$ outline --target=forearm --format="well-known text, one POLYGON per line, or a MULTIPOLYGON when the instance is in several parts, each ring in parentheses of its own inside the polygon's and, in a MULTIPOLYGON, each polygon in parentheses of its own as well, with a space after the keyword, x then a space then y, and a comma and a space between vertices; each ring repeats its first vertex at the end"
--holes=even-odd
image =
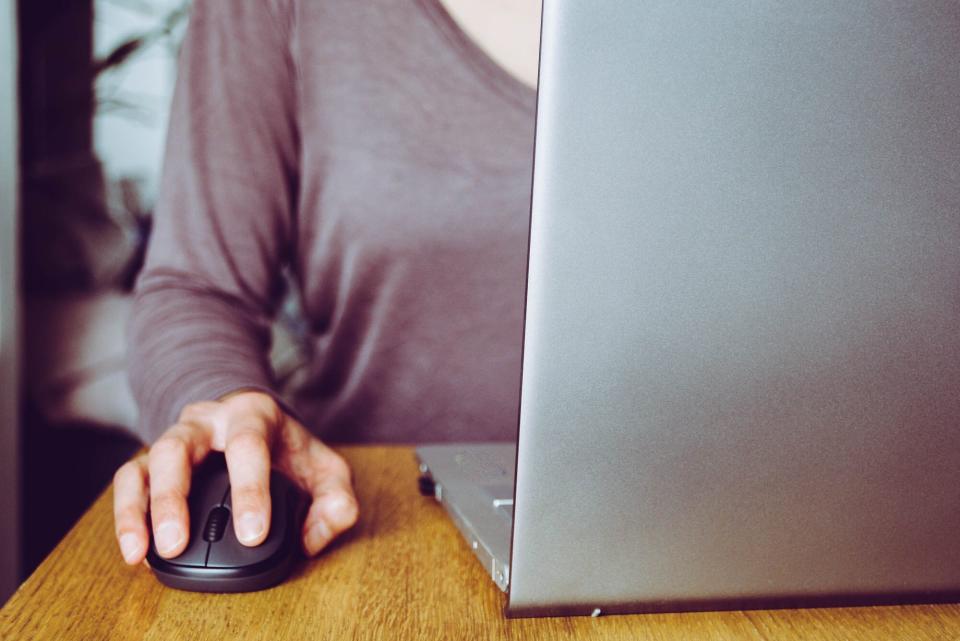
POLYGON ((263 391, 275 396, 271 370, 268 361, 269 339, 269 320, 244 307, 240 301, 212 290, 199 287, 186 276, 154 276, 147 273, 138 287, 129 329, 129 368, 131 389, 141 411, 136 432, 146 442, 151 442, 173 423, 184 406, 195 401, 214 400, 240 389, 263 391))
POLYGON ((291 224, 299 149, 296 128, 296 86, 284 32, 287 19, 277 14, 279 5, 257 1, 243 2, 196 1, 181 55, 180 74, 172 106, 164 170, 144 270, 138 279, 129 333, 129 367, 131 387, 140 409, 139 436, 149 443, 172 424, 186 404, 218 398, 240 388, 274 392, 269 359, 270 323, 281 287, 281 271, 292 249, 291 224))

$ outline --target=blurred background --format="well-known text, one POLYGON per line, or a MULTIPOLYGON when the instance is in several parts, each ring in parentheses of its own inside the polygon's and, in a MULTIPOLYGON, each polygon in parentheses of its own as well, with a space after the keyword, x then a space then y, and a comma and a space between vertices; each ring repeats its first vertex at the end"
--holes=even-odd
MULTIPOLYGON (((125 328, 134 280, 142 263, 160 171, 168 111, 176 75, 176 59, 189 16, 189 0, 0 0, 0 511, 0 604, 8 598, 111 480, 114 470, 142 445, 124 431, 136 421, 136 410, 124 373, 125 328)), ((292 380, 299 363, 295 302, 288 303, 276 326, 273 360, 281 380, 292 380)))

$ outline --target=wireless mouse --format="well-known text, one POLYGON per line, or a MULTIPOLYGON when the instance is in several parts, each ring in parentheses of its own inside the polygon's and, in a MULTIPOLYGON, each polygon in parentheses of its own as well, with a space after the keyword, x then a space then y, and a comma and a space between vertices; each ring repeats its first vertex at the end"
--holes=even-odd
POLYGON ((282 474, 272 470, 270 479, 271 509, 271 522, 267 538, 259 546, 247 547, 241 544, 236 537, 232 520, 230 484, 224 455, 216 452, 195 470, 188 502, 190 518, 190 537, 186 548, 178 557, 164 560, 157 552, 152 536, 147 556, 150 567, 161 582, 168 586, 182 590, 206 592, 244 592, 260 590, 276 585, 286 577, 300 555, 300 531, 306 505, 303 493, 282 474))

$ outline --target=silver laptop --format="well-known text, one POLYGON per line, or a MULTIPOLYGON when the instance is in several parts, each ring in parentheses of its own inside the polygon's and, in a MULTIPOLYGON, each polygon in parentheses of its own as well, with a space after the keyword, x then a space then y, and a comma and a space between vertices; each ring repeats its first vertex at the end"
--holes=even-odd
POLYGON ((960 2, 953 0, 616 1, 546 0, 544 11, 518 444, 425 446, 417 449, 426 488, 441 500, 498 586, 509 593, 507 613, 514 616, 893 602, 960 600, 960 2))

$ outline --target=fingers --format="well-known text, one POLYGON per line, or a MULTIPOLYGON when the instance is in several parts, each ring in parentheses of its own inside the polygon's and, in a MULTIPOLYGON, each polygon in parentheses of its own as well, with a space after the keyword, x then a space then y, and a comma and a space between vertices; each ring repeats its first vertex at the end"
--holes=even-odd
POLYGON ((339 534, 353 525, 358 517, 357 503, 353 493, 349 468, 343 459, 312 436, 296 421, 286 416, 270 397, 260 394, 246 394, 225 400, 224 411, 217 419, 215 433, 226 431, 225 451, 231 483, 231 496, 236 536, 244 545, 258 545, 268 536, 271 513, 269 486, 272 445, 276 441, 278 467, 312 495, 313 501, 304 524, 303 534, 304 548, 308 554, 314 555, 339 534))
POLYGON ((231 497, 234 527, 237 538, 243 545, 250 546, 258 545, 264 541, 268 534, 271 515, 271 504, 269 490, 271 459, 268 441, 271 428, 262 418, 248 417, 233 423, 228 433, 225 452, 231 487, 231 497))
POLYGON ((149 541, 146 523, 146 515, 148 503, 147 474, 146 456, 139 456, 120 467, 114 476, 114 488, 113 499, 115 523, 115 535, 125 562, 131 565, 137 564, 145 558, 149 541))
POLYGON ((315 555, 337 536, 354 525, 359 517, 348 464, 336 453, 311 435, 296 421, 286 416, 269 396, 257 393, 244 393, 217 401, 188 406, 181 415, 181 419, 156 442, 146 457, 141 457, 123 466, 115 475, 114 506, 117 539, 126 563, 135 564, 144 560, 149 542, 146 518, 148 505, 157 552, 166 559, 181 554, 187 545, 190 528, 187 498, 189 494, 193 467, 205 458, 211 448, 224 449, 231 485, 231 499, 235 533, 242 544, 250 546, 261 544, 269 533, 271 506, 269 490, 271 459, 275 458, 280 469, 311 494, 313 499, 302 529, 303 546, 308 555, 315 555), (276 440, 276 454, 271 458, 271 448, 276 440))
POLYGON ((189 515, 187 503, 193 465, 201 461, 209 451, 209 431, 198 423, 178 423, 169 429, 151 448, 148 458, 150 509, 155 544, 160 557, 172 558, 180 554, 187 545, 189 533, 189 515))
POLYGON ((231 500, 235 533, 241 544, 249 546, 260 545, 268 535, 271 516, 269 485, 271 462, 270 446, 272 439, 284 417, 283 412, 272 398, 262 393, 244 393, 224 400, 221 405, 222 409, 215 422, 215 443, 223 442, 231 487, 231 500))
POLYGON ((329 544, 334 538, 354 525, 359 513, 357 502, 352 486, 350 468, 341 456, 308 434, 303 427, 292 421, 288 421, 288 429, 293 431, 284 438, 289 447, 286 451, 282 466, 292 478, 311 494, 312 500, 302 531, 304 551, 312 557, 329 544))

